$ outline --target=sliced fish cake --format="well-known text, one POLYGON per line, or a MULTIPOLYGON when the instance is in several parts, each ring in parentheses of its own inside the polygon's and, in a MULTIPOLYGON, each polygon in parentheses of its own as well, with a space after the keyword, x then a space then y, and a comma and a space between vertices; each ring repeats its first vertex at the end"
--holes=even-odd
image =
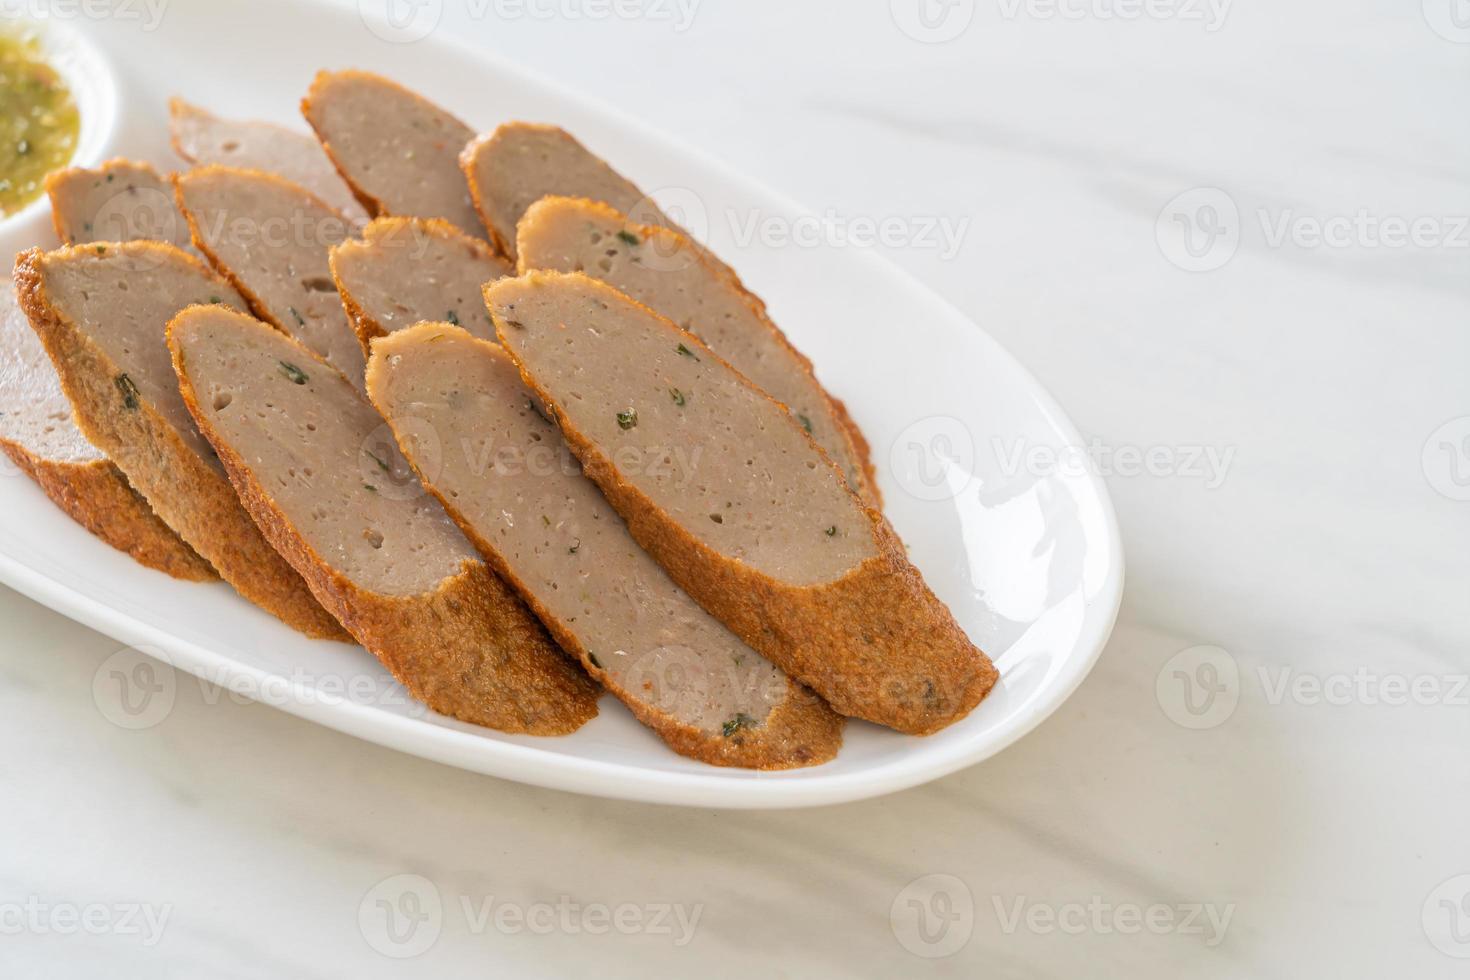
POLYGON ((695 335, 761 389, 786 406, 817 443, 840 466, 850 485, 877 507, 881 501, 868 462, 851 437, 846 419, 815 377, 810 361, 796 350, 759 305, 738 284, 705 259, 687 238, 666 228, 636 223, 603 202, 549 196, 533 204, 518 224, 517 243, 518 269, 587 273, 668 318, 695 335))
POLYGON ((356 224, 364 223, 369 217, 324 153, 319 142, 310 135, 267 122, 226 119, 175 96, 169 103, 171 142, 176 154, 193 165, 216 164, 244 169, 254 169, 276 174, 304 188, 356 224))
POLYGON ((16 301, 13 282, 0 278, 0 448, 67 514, 104 542, 130 555, 141 564, 181 579, 205 581, 218 578, 210 564, 193 551, 160 519, 110 460, 86 439, 77 427, 53 365, 16 301))
POLYGON ((118 158, 106 162, 95 168, 70 168, 49 174, 44 184, 51 203, 53 224, 59 239, 66 245, 142 239, 166 242, 193 253, 188 225, 176 206, 171 185, 148 163, 118 158))
POLYGON ((419 699, 440 713, 507 732, 554 735, 572 732, 596 714, 597 687, 555 646, 528 609, 480 558, 437 501, 414 478, 378 413, 339 372, 300 344, 254 318, 219 307, 191 307, 172 320, 168 338, 185 405, 216 450, 242 502, 266 536, 308 582, 317 598, 419 699))
MULTIPOLYGON (((566 131, 554 126, 512 121, 475 140, 465 148, 460 161, 478 212, 499 248, 510 257, 516 258, 516 227, 527 210, 543 196, 564 196, 601 201, 641 223, 670 228, 693 240, 638 187, 589 150, 566 131)), ((738 282, 737 274, 699 243, 694 245, 713 263, 738 282)))
POLYGON ((331 161, 370 214, 445 219, 466 233, 478 236, 484 232, 457 161, 460 153, 475 133, 456 117, 423 97, 386 78, 363 71, 318 72, 301 104, 302 112, 331 161))
POLYGON ((343 629, 313 598, 304 581, 267 542, 241 505, 212 449, 198 432, 182 400, 165 338, 167 323, 178 311, 192 304, 217 303, 244 311, 245 299, 191 256, 160 242, 136 241, 66 247, 49 253, 36 248, 17 256, 16 278, 19 301, 57 371, 81 432, 113 461, 161 519, 212 565, 241 595, 307 635, 345 640, 343 629))
POLYGON ((468 536, 518 590, 568 651, 679 753, 714 764, 769 769, 813 765, 830 759, 840 746, 842 719, 813 694, 747 646, 679 589, 637 543, 594 483, 583 476, 554 425, 541 413, 509 357, 497 347, 446 324, 425 323, 375 341, 368 371, 368 394, 392 426, 413 463, 468 536))
POLYGON ((513 273, 513 269, 480 239, 472 238, 441 219, 377 218, 364 229, 362 240, 352 240, 332 248, 330 258, 331 271, 349 318, 366 352, 371 340, 422 321, 446 321, 463 327, 478 338, 494 340, 494 330, 483 302, 483 284, 513 273))
POLYGON ((207 256, 212 265, 247 297, 255 314, 324 357, 356 384, 361 385, 365 362, 363 352, 345 312, 331 275, 329 251, 352 235, 349 220, 304 189, 272 173, 209 165, 175 177, 177 200, 189 223, 195 245, 207 256))
POLYGON ((966 636, 905 555, 903 544, 879 512, 867 507, 784 407, 756 388, 693 335, 599 281, 580 274, 535 272, 486 286, 486 297, 501 341, 532 390, 553 409, 565 439, 639 542, 682 588, 737 635, 842 712, 911 734, 932 733, 966 716, 993 686, 998 675, 990 661, 966 636), (643 464, 638 448, 649 446, 691 461, 690 472, 643 464))

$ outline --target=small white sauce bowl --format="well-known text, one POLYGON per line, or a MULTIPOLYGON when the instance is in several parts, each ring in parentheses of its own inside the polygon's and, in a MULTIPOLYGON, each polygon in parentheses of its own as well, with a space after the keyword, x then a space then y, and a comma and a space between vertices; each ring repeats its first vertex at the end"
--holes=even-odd
MULTIPOLYGON (((4 31, 36 36, 41 57, 56 70, 70 91, 78 110, 80 131, 69 166, 92 166, 105 159, 113 145, 118 116, 118 93, 116 79, 108 61, 99 48, 83 36, 76 28, 55 17, 3 24, 4 31)), ((0 219, 0 258, 5 259, 0 275, 8 273, 9 257, 17 250, 54 241, 49 218, 49 202, 45 193, 12 214, 0 219)))

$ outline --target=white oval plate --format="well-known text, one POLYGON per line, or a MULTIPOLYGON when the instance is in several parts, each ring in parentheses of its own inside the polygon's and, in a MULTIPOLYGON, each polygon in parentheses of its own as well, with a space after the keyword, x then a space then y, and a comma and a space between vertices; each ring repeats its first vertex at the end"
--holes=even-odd
MULTIPOLYGON (((166 145, 166 99, 176 93, 223 113, 300 125, 296 106, 316 68, 391 66, 391 73, 482 130, 512 118, 554 122, 569 129, 684 219, 767 300, 777 322, 814 361, 827 385, 846 402, 873 446, 889 514, 931 586, 1002 670, 1001 684, 971 716, 937 735, 914 739, 859 722, 849 724, 842 753, 827 765, 789 772, 761 773, 714 768, 674 755, 610 696, 602 699, 600 716, 572 736, 556 739, 507 736, 437 717, 409 700, 373 658, 355 646, 306 640, 235 596, 226 586, 181 583, 139 567, 68 520, 22 475, 0 480, 0 579, 35 600, 175 666, 341 732, 465 769, 573 792, 673 804, 741 808, 810 806, 866 798, 923 783, 987 758, 1019 738, 1057 708, 1085 677, 1111 631, 1122 590, 1122 558, 1115 514, 1070 422, 1046 391, 981 329, 881 258, 853 249, 736 246, 731 235, 753 214, 791 221, 802 209, 627 117, 475 52, 437 40, 391 44, 392 29, 369 30, 354 9, 252 0, 247 3, 170 5, 155 32, 121 19, 80 25, 115 63, 122 114, 114 152, 177 166, 166 145)), ((35 243, 3 238, 10 251, 35 243)))

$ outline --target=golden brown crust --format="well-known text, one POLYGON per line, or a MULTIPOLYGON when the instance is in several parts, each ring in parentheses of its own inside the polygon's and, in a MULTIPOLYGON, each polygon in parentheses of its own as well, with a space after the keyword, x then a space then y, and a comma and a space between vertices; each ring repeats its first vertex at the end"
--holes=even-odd
MULTIPOLYGON (((554 645, 514 593, 481 562, 466 561, 458 574, 441 582, 434 592, 410 596, 383 595, 364 589, 336 570, 303 538, 226 439, 212 426, 210 414, 200 409, 173 331, 188 310, 181 312, 169 326, 169 342, 184 401, 204 437, 214 446, 240 499, 265 536, 306 581, 316 598, 419 700, 441 714, 508 733, 562 735, 576 730, 597 714, 597 688, 554 645)), ((318 371, 336 370, 291 338, 285 339, 299 348, 302 361, 316 362, 318 371)))
MULTIPOLYGON (((916 735, 931 734, 966 716, 993 687, 999 675, 989 658, 972 643, 907 558, 903 544, 880 512, 864 505, 878 552, 840 579, 812 587, 787 584, 711 548, 689 533, 617 469, 610 456, 571 425, 559 396, 538 383, 511 346, 506 346, 527 385, 557 412, 561 431, 583 468, 625 520, 635 540, 663 566, 673 580, 745 642, 826 699, 837 711, 916 735)), ((631 304, 659 322, 680 342, 721 365, 749 386, 749 382, 696 337, 639 303, 584 274, 539 274, 537 278, 579 280, 612 302, 631 304)), ((494 284, 486 287, 487 305, 503 342, 510 330, 490 299, 494 284)))
POLYGON ((386 336, 388 332, 379 321, 365 310, 345 286, 337 270, 336 258, 337 248, 334 248, 329 256, 329 263, 334 284, 342 300, 347 319, 362 346, 365 357, 370 356, 372 341, 380 336, 386 336))
MULTIPOLYGON (((687 236, 669 228, 638 223, 606 203, 583 198, 567 198, 611 221, 622 224, 642 239, 662 242, 657 254, 669 255, 680 249, 693 256, 700 266, 732 286, 773 339, 795 358, 815 388, 829 404, 842 430, 840 435, 846 443, 849 454, 857 463, 860 485, 853 488, 869 503, 881 509, 882 499, 877 484, 869 445, 848 413, 844 404, 828 392, 816 376, 812 362, 799 350, 769 317, 765 304, 745 287, 730 268, 712 259, 708 252, 687 236)), ((529 271, 525 258, 526 251, 521 242, 523 232, 536 220, 537 210, 541 202, 536 202, 522 217, 517 227, 517 274, 523 275, 529 271)))
POLYGON ((188 152, 182 142, 180 129, 172 121, 181 115, 193 111, 194 106, 179 96, 172 96, 168 101, 169 114, 171 122, 169 128, 169 139, 171 150, 182 160, 192 164, 198 161, 188 152))
MULTIPOLYGON (((712 765, 769 770, 792 769, 820 764, 834 758, 840 748, 845 720, 802 684, 791 682, 791 695, 773 708, 762 726, 738 730, 729 736, 713 735, 671 717, 618 684, 602 669, 572 630, 552 613, 526 581, 517 576, 502 554, 463 514, 454 498, 441 492, 417 467, 412 440, 402 436, 393 416, 383 412, 405 455, 425 486, 442 504, 474 546, 535 613, 563 649, 575 655, 589 674, 621 700, 642 724, 652 729, 677 753, 712 765)), ((465 340, 501 354, 499 348, 448 323, 423 323, 394 334, 392 345, 414 343, 423 332, 454 331, 465 334, 465 340)), ((371 399, 386 368, 387 354, 370 352, 366 386, 371 399)))
POLYGON ((490 241, 499 256, 507 262, 515 262, 513 244, 501 233, 492 220, 492 213, 482 193, 476 170, 476 161, 480 148, 494 138, 495 132, 491 131, 477 136, 468 143, 461 152, 459 159, 460 167, 466 178, 472 204, 487 232, 490 241))
POLYGON ((877 471, 872 456, 871 446, 861 429, 851 415, 844 401, 828 393, 833 410, 845 428, 859 460, 866 483, 863 493, 875 508, 881 509, 883 501, 881 491, 878 485, 877 471))
POLYGON ((467 234, 447 220, 439 218, 419 218, 386 216, 375 219, 364 228, 361 241, 350 240, 332 248, 329 255, 329 264, 334 284, 342 301, 348 319, 363 348, 364 356, 370 356, 372 340, 390 333, 380 322, 363 308, 346 286, 338 272, 337 257, 341 250, 366 247, 382 238, 390 237, 399 232, 414 234, 420 231, 449 237, 470 248, 485 259, 502 260, 500 256, 483 240, 467 234))
POLYGON ((54 206, 56 189, 76 171, 82 169, 78 167, 69 167, 47 173, 43 181, 43 186, 48 198, 52 202, 51 215, 51 221, 52 227, 58 241, 65 245, 71 244, 71 237, 67 234, 58 208, 54 206))
MULTIPOLYGON (((60 313, 47 293, 42 263, 49 255, 64 258, 94 246, 88 245, 44 253, 38 248, 17 255, 15 278, 19 302, 51 358, 82 433, 117 465, 160 517, 213 566, 241 595, 310 637, 345 639, 341 626, 312 597, 302 578, 272 549, 241 506, 228 481, 196 455, 173 428, 146 400, 127 409, 115 380, 122 372, 102 349, 60 313)), ((183 261, 205 271, 203 264, 172 246, 153 242, 133 242, 125 246, 133 250, 156 252, 160 262, 183 261)))
POLYGON ((155 515, 143 497, 130 487, 120 470, 109 461, 101 459, 78 463, 44 459, 33 454, 19 443, 0 438, 0 447, 66 514, 104 542, 126 553, 142 565, 186 581, 211 581, 219 579, 212 566, 189 547, 155 515))

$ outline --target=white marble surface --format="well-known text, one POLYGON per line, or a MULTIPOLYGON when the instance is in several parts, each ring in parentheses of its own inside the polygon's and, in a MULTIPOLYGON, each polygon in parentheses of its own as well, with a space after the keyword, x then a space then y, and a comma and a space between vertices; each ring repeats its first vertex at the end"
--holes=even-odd
POLYGON ((223 977, 538 976, 978 975, 1028 977, 1463 976, 1470 967, 1469 690, 1470 478, 1470 230, 1470 135, 1463 98, 1470 70, 1470 28, 1456 33, 1450 1, 1402 2, 1038 0, 935 4, 950 42, 922 43, 906 0, 828 3, 694 1, 618 4, 645 17, 596 17, 598 0, 446 1, 440 28, 639 114, 841 221, 893 218, 915 234, 931 217, 963 233, 953 254, 920 240, 884 251, 971 314, 1037 373, 1102 449, 1129 554, 1129 587, 1116 633, 1090 679, 1048 723, 997 759, 929 786, 871 802, 791 813, 707 813, 586 799, 483 778, 382 750, 180 679, 174 709, 156 726, 129 732, 110 723, 93 696, 94 673, 117 645, 7 591, 0 605, 0 976, 223 977), (1183 251, 1174 214, 1239 232, 1183 251), (380 898, 409 911, 421 896, 418 932, 385 933, 380 898), (1396 245, 1396 224, 1419 220, 1416 240, 1396 245), (911 899, 920 897, 929 931, 915 929, 911 899), (624 906, 622 930, 596 917, 624 906), (910 883, 937 874, 942 896, 910 883))

